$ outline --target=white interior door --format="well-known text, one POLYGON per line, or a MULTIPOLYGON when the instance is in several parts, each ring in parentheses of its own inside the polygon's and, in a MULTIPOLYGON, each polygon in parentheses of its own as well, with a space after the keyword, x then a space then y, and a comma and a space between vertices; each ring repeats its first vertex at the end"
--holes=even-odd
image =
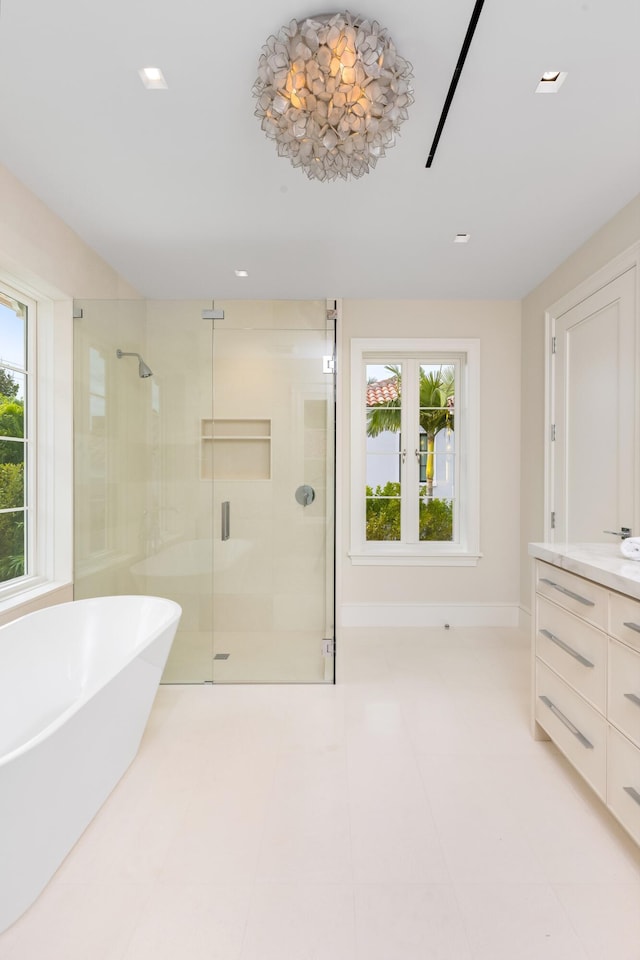
POLYGON ((555 338, 555 353, 552 357, 551 426, 550 432, 551 503, 555 524, 550 536, 557 542, 615 542, 604 531, 631 527, 634 534, 640 534, 638 518, 638 424, 636 380, 637 358, 635 292, 636 276, 634 267, 552 320, 552 334, 555 338))

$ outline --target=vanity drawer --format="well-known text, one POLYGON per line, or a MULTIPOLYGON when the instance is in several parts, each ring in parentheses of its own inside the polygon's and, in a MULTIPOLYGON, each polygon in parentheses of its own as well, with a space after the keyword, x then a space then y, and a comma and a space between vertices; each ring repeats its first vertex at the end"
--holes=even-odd
POLYGON ((610 638, 609 643, 608 687, 608 719, 640 747, 640 655, 617 641, 610 638))
POLYGON ((554 669, 570 685, 604 714, 606 710, 607 637, 596 628, 588 624, 542 597, 536 599, 538 628, 536 638, 536 651, 538 656, 554 669))
POLYGON ((586 621, 606 630, 608 621, 608 591, 600 586, 555 566, 538 561, 536 567, 536 591, 586 621))
POLYGON ((609 725, 607 759, 607 805, 635 840, 640 844, 640 750, 614 728, 609 725))
POLYGON ((615 593, 610 593, 609 623, 609 634, 621 640, 640 651, 640 601, 615 593))
POLYGON ((569 760, 603 800, 606 792, 606 739, 607 723, 603 716, 571 689, 541 660, 536 659, 536 694, 535 715, 538 722, 569 760))

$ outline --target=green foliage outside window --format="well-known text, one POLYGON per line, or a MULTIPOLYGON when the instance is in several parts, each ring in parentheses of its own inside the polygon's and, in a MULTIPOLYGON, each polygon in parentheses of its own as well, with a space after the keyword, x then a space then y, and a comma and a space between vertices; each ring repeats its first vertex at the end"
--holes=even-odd
MULTIPOLYGON (((451 542, 453 538, 453 501, 444 499, 434 499, 426 501, 420 498, 419 527, 419 533, 420 541, 440 541, 451 542)), ((421 489, 421 498, 426 492, 426 486, 421 489)))
POLYGON ((19 389, 19 384, 10 373, 5 368, 0 368, 0 397, 3 402, 15 398, 19 389))
MULTIPOLYGON (((366 541, 399 541, 401 537, 401 516, 400 483, 389 482, 382 487, 378 485, 374 491, 370 486, 366 486, 366 541)), ((443 499, 426 499, 427 487, 420 487, 419 514, 419 533, 420 541, 441 541, 450 542, 453 538, 453 501, 443 499)))
MULTIPOLYGON (((19 442, 0 441, 0 510, 6 509, 13 512, 0 513, 0 581, 5 581, 24 575, 24 444, 19 442)), ((16 398, 19 385, 6 370, 0 368, 0 438, 15 438, 19 439, 24 437, 24 402, 16 398)))
MULTIPOLYGON (((24 438, 24 406, 22 402, 17 400, 3 401, 0 397, 0 438, 24 438)), ((0 443, 0 464, 10 463, 15 464, 21 463, 24 458, 24 445, 20 443, 0 443)))
POLYGON ((374 493, 371 487, 366 486, 366 541, 397 541, 401 539, 400 519, 401 507, 399 483, 387 482, 383 487, 377 486, 374 493))

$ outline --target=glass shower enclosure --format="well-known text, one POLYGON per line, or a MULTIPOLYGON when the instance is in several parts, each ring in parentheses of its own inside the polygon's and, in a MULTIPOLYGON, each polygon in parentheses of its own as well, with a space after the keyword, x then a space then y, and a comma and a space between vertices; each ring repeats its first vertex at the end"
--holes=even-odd
POLYGON ((334 674, 335 317, 325 301, 230 301, 213 305, 196 301, 139 301, 78 301, 75 311, 75 597, 135 593, 165 596, 180 602, 184 612, 163 679, 168 683, 243 682, 333 682, 334 674))

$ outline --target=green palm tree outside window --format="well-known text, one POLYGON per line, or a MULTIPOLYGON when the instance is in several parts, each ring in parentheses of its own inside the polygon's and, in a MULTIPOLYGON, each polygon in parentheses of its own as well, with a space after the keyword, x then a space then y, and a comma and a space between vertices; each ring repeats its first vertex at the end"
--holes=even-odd
MULTIPOLYGON (((455 368, 450 365, 441 365, 436 369, 419 365, 419 424, 422 432, 420 439, 420 481, 426 485, 420 488, 419 540, 452 540, 453 526, 453 506, 451 501, 433 499, 435 471, 435 438, 443 430, 453 431, 455 426, 455 368)), ((367 486, 367 540, 400 540, 400 484, 386 484, 385 488, 373 490, 367 486), (386 505, 374 503, 380 496, 386 500, 386 505), (381 512, 385 511, 390 515, 381 523, 381 512), (397 491, 391 491, 389 486, 398 487, 397 491)), ((376 437, 385 431, 400 432, 402 393, 402 379, 400 366, 386 365, 394 389, 387 388, 389 399, 367 403, 367 437, 376 437)))

